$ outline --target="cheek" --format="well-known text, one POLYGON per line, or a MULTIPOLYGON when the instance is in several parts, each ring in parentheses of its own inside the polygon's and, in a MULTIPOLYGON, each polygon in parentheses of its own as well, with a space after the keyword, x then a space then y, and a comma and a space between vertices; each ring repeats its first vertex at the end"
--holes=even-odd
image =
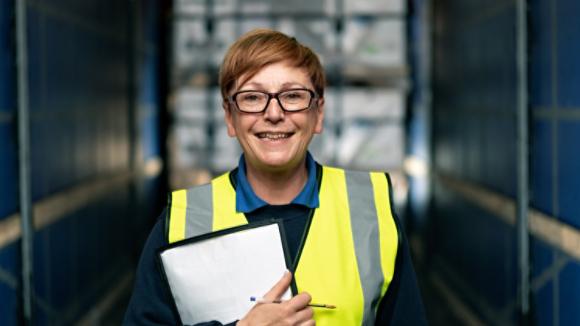
POLYGON ((234 128, 238 134, 238 136, 242 135, 244 136, 248 136, 248 133, 251 133, 252 128, 254 124, 255 124, 257 120, 254 116, 243 116, 237 115, 233 121, 233 124, 234 128))
POLYGON ((316 126, 318 116, 314 110, 310 111, 309 111, 307 115, 305 115, 304 120, 303 118, 302 124, 304 127, 309 133, 314 132, 314 130, 316 126))

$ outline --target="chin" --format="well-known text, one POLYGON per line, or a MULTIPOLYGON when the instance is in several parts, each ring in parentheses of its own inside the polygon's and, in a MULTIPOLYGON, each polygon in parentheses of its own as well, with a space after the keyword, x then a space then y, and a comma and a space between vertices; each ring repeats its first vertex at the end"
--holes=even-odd
POLYGON ((257 158, 260 163, 265 166, 276 169, 282 169, 287 167, 291 167, 292 163, 298 161, 296 156, 292 155, 288 153, 269 153, 271 154, 261 155, 257 157, 257 158))

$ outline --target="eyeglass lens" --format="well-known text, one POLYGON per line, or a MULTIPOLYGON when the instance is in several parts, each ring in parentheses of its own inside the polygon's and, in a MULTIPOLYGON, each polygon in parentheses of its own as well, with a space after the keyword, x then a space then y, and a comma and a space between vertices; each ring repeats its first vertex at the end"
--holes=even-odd
MULTIPOLYGON (((283 109, 289 111, 295 111, 304 110, 310 106, 312 94, 306 90, 288 90, 277 94, 277 96, 283 109)), ((249 91, 247 92, 242 92, 237 94, 235 100, 240 110, 248 112, 259 112, 265 109, 270 97, 267 93, 249 91)))

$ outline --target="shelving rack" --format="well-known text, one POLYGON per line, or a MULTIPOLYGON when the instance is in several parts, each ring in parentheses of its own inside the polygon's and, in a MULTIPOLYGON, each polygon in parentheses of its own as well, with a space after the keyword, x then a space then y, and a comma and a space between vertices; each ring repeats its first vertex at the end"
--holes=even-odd
POLYGON ((401 170, 404 153, 404 118, 406 110, 406 93, 409 84, 406 57, 406 2, 402 0, 381 1, 327 0, 294 1, 290 2, 270 0, 176 0, 172 17, 173 24, 172 101, 174 119, 172 145, 173 170, 180 175, 173 187, 189 187, 235 167, 241 151, 235 139, 226 141, 218 82, 219 65, 228 47, 245 33, 255 28, 263 27, 275 29, 297 38, 299 42, 313 49, 321 58, 328 80, 325 111, 325 133, 314 138, 309 150, 320 163, 355 169, 401 170), (371 162, 373 155, 393 160, 384 164, 363 164, 366 156, 371 162), (384 151, 368 150, 364 145, 382 146, 380 142, 385 142, 384 151), (183 178, 184 170, 194 171, 189 181, 183 178), (352 103, 359 103, 362 107, 352 107, 352 103), (350 103, 348 108, 343 108, 345 102, 350 103), (381 101, 391 102, 381 105, 381 101))

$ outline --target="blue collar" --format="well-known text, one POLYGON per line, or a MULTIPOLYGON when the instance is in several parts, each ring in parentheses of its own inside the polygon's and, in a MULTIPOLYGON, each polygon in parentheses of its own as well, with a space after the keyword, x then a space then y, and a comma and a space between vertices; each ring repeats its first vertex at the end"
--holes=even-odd
MULTIPOLYGON (((237 173, 235 177, 236 181, 236 212, 248 213, 269 204, 258 197, 252 189, 246 177, 245 170, 245 159, 243 154, 239 161, 239 165, 237 173)), ((307 151, 306 165, 309 173, 307 183, 297 197, 292 200, 291 204, 297 204, 305 206, 309 208, 315 208, 319 207, 319 201, 318 182, 316 178, 316 165, 314 160, 311 155, 307 151)))

